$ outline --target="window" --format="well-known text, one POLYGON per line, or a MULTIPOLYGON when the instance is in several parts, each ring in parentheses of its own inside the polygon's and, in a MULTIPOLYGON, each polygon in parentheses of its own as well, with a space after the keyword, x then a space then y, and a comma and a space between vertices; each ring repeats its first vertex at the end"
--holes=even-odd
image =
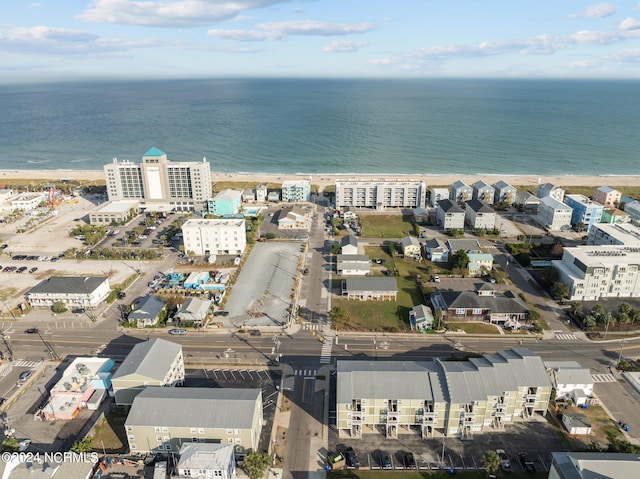
POLYGON ((162 436, 156 436, 156 441, 160 442, 164 441, 163 440, 162 436))
POLYGON ((165 449, 167 450, 171 450, 171 444, 166 444, 165 449))
POLYGON ((126 426, 126 430, 129 432, 132 432, 133 430, 133 426, 126 426))
POLYGON ((457 315, 464 315, 465 313, 465 308, 456 308, 455 313, 457 315))
POLYGON ((158 426, 154 427, 154 432, 161 432, 161 427, 156 427, 158 426))
POLYGON ((228 438, 227 441, 228 444, 232 444, 234 443, 234 439, 232 438, 228 438))
POLYGON ((228 435, 232 435, 233 433, 233 429, 226 429, 227 436, 228 435))
POLYGON ((129 442, 135 441, 135 436, 133 435, 128 435, 127 437, 129 442))
POLYGON ((190 428, 190 433, 193 434, 197 433, 197 428, 190 428))
POLYGON ((237 444, 241 444, 241 438, 235 438, 235 443, 237 444))
POLYGON ((472 313, 474 315, 481 315, 482 313, 482 309, 480 308, 473 308, 472 313))
POLYGON ((198 428, 198 434, 204 434, 205 432, 204 428, 198 428))
POLYGON ((162 427, 162 432, 164 433, 168 433, 169 431, 168 427, 162 427))
POLYGON ((137 445, 135 444, 130 444, 130 449, 133 450, 137 450, 137 445))
POLYGON ((161 444, 157 446, 157 449, 160 450, 164 450, 164 445, 161 444))
POLYGON ((239 435, 241 434, 240 429, 234 429, 234 433, 235 435, 239 435))

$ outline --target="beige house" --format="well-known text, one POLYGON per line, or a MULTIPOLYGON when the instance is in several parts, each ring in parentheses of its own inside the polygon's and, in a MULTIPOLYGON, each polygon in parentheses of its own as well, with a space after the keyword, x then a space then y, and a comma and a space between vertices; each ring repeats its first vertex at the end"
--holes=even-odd
POLYGON ((398 290, 396 279, 392 277, 352 277, 342 281, 342 296, 350 300, 371 300, 396 301, 398 290))
POLYGON ((464 361, 447 361, 438 359, 431 361, 337 361, 337 425, 340 437, 360 438, 364 434, 384 431, 387 437, 397 437, 402 434, 420 433, 424 438, 438 435, 470 438, 477 432, 502 430, 517 418, 527 419, 537 413, 543 415, 547 408, 551 391, 551 385, 541 358, 525 348, 515 348, 464 361))
POLYGON ((241 446, 247 449, 257 450, 262 428, 263 414, 262 393, 260 389, 185 388, 147 388, 135 398, 125 424, 125 429, 131 453, 157 453, 179 451, 183 443, 216 443, 241 446))
POLYGON ((124 224, 128 222, 140 212, 140 202, 137 200, 122 200, 120 201, 111 201, 103 204, 89 213, 89 221, 90 225, 103 226, 114 224, 124 224))
POLYGON ((148 387, 171 387, 183 384, 185 376, 184 363, 181 345, 162 339, 155 339, 136 344, 113 376, 112 384, 116 405, 131 405, 135 397, 148 387))
POLYGON ((601 186, 595 190, 593 197, 594 201, 606 207, 617 207, 620 203, 622 195, 620 191, 608 186, 601 186))
POLYGON ((278 221, 278 229, 308 229, 310 225, 310 213, 308 209, 296 205, 290 208, 284 208, 280 213, 278 221))
POLYGON ((401 242, 402 252, 405 258, 421 259, 421 253, 421 246, 417 238, 411 236, 407 236, 402 238, 401 242))

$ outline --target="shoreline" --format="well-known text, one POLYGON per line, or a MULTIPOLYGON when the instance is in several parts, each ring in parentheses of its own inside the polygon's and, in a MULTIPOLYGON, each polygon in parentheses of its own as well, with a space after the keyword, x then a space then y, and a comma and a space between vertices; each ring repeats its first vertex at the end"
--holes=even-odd
MULTIPOLYGON (((211 172, 212 182, 280 183, 285 180, 310 179, 313 185, 318 185, 323 189, 330 185, 334 185, 336 180, 356 180, 371 181, 383 178, 387 180, 407 179, 412 180, 422 179, 428 186, 447 186, 458 180, 469 184, 482 179, 488 179, 490 183, 503 179, 514 186, 535 186, 542 183, 552 183, 558 186, 591 186, 595 187, 604 186, 632 186, 640 184, 640 175, 562 175, 498 174, 415 174, 355 174, 351 173, 311 174, 298 173, 290 174, 260 173, 251 173, 239 172, 233 173, 211 172)), ((65 179, 77 181, 104 181, 104 174, 103 170, 0 170, 0 182, 5 179, 9 180, 14 179, 27 180, 31 178, 39 180, 58 180, 65 179)))

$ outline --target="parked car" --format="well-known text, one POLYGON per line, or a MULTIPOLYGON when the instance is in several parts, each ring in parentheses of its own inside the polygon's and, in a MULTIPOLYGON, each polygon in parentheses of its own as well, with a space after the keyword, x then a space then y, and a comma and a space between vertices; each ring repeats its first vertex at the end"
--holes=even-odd
POLYGON ((38 269, 38 267, 32 267, 29 271, 29 273, 35 273, 38 269))
POLYGON ((392 465, 389 453, 387 452, 381 452, 381 467, 384 469, 392 469, 392 465))
POLYGON ((216 311, 212 314, 215 316, 228 316, 229 314, 229 312, 228 311, 220 310, 218 311, 216 311))
POLYGON ((19 268, 16 271, 16 273, 22 273, 26 271, 28 269, 27 266, 23 266, 19 268))
POLYGON ((416 464, 414 456, 411 452, 405 452, 403 458, 404 466, 408 469, 414 469, 416 468, 416 464))
POLYGON ((18 451, 20 452, 24 452, 28 449, 32 442, 30 439, 25 439, 20 441, 19 442, 19 447, 18 451))
POLYGON ((509 472, 513 469, 511 469, 511 465, 509 460, 507 457, 506 452, 502 449, 498 449, 497 448, 496 453, 500 459, 500 469, 504 472, 509 472))
POLYGON ((172 329, 171 329, 167 332, 171 335, 186 335, 188 330, 179 328, 174 328, 172 329))
POLYGON ((347 447, 345 451, 345 454, 347 466, 356 468, 357 470, 360 466, 360 464, 356 453, 353 449, 352 447, 347 447))
POLYGON ((0 246, 0 250, 3 250, 7 248, 8 246, 8 244, 3 244, 1 245, 0 246))
POLYGON ((440 283, 440 279, 439 275, 435 274, 431 276, 431 281, 436 283, 440 283))
POLYGON ((259 330, 250 330, 249 333, 252 336, 261 336, 261 331, 259 330))
POLYGON ((518 455, 519 460, 525 472, 530 473, 535 473, 535 466, 533 460, 531 460, 526 452, 520 452, 518 455))

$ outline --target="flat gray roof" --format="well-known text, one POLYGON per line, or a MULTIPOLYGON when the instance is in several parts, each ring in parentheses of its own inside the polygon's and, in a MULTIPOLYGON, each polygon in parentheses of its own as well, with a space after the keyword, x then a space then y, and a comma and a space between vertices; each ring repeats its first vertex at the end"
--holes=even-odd
POLYGON ((396 279, 392 277, 364 277, 360 278, 346 278, 346 291, 380 291, 384 292, 389 291, 398 291, 396 279))
POLYGON ((181 350, 181 345, 159 338, 142 342, 135 345, 113 376, 113 380, 132 374, 137 374, 159 380, 164 379, 175 358, 181 350))
POLYGON ((337 361, 337 403, 348 403, 355 399, 418 399, 464 403, 500 395, 507 391, 517 390, 521 387, 542 387, 551 385, 541 358, 525 348, 515 348, 493 354, 486 354, 480 358, 474 358, 467 361, 447 361, 437 359, 433 361, 337 361))
POLYGON ((102 284, 109 279, 105 276, 53 276, 44 280, 29 290, 28 294, 62 294, 66 293, 79 294, 89 294, 96 290, 102 284))
POLYGON ((552 452, 553 463, 560 473, 562 479, 629 479, 635 477, 640 466, 640 455, 628 453, 606 453, 586 452, 582 453, 576 452, 552 452))
POLYGON ((256 403, 261 397, 261 389, 215 388, 178 388, 149 387, 140 392, 135 398, 125 424, 131 426, 197 427, 204 428, 230 428, 251 429, 254 422, 256 403))
POLYGON ((366 255, 354 254, 338 254, 337 257, 337 262, 342 262, 340 261, 349 262, 370 262, 370 258, 366 255))

